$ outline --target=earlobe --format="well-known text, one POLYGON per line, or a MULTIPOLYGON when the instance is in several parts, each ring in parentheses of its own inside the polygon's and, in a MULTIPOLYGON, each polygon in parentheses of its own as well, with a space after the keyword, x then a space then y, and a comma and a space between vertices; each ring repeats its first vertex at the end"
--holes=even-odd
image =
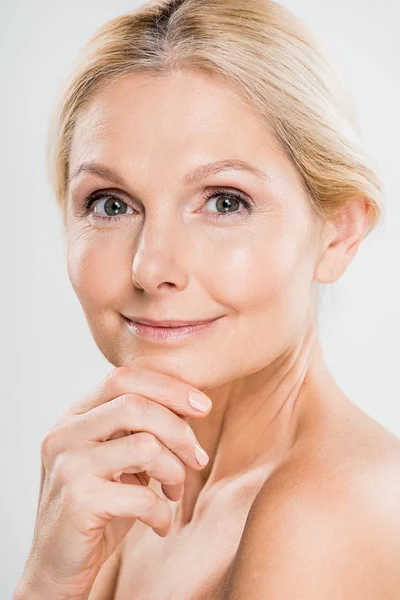
POLYGON ((368 213, 371 207, 363 198, 352 201, 343 209, 339 212, 337 216, 325 225, 322 246, 322 251, 316 268, 315 275, 316 280, 322 283, 332 283, 338 279, 344 272, 355 255, 362 240, 366 229, 368 213))

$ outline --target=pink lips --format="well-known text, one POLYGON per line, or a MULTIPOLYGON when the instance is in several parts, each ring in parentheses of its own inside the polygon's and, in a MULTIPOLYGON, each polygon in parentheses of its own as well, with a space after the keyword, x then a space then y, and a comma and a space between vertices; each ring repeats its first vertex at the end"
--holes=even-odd
MULTIPOLYGON (((214 323, 219 321, 222 317, 218 317, 207 321, 195 322, 189 322, 178 321, 180 326, 162 325, 156 326, 144 324, 144 323, 127 319, 129 329, 138 337, 143 339, 149 342, 158 343, 162 342, 170 344, 174 342, 178 343, 183 340, 198 334, 203 331, 214 326, 214 323)), ((167 323, 176 323, 177 321, 170 321, 167 323)), ((160 322, 165 324, 165 321, 160 322)))
POLYGON ((138 323, 149 326, 154 327, 176 327, 191 326, 200 325, 208 322, 213 321, 220 317, 211 318, 199 321, 170 320, 157 321, 153 320, 136 317, 130 318, 128 319, 134 323, 138 323))

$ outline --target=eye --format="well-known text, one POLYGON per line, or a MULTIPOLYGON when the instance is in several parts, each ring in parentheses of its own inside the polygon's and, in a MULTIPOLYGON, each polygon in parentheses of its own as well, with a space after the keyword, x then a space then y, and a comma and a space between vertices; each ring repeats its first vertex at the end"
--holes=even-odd
POLYGON ((232 215, 241 214, 251 211, 251 203, 246 197, 239 193, 229 190, 219 189, 207 194, 207 201, 216 199, 215 205, 217 209, 213 218, 221 218, 219 217, 227 218, 225 215, 228 215, 228 218, 232 215), (246 211, 232 210, 231 209, 236 207, 241 204, 245 207, 246 211), (223 212, 219 212, 220 209, 223 212))
POLYGON ((106 213, 106 216, 95 217, 98 218, 108 220, 118 220, 120 214, 126 214, 128 209, 132 210, 123 199, 114 193, 104 192, 97 192, 86 197, 84 201, 84 206, 85 214, 91 212, 95 215, 99 215, 96 210, 101 202, 95 205, 92 211, 90 211, 93 204, 98 201, 105 200, 103 204, 103 209, 106 213))

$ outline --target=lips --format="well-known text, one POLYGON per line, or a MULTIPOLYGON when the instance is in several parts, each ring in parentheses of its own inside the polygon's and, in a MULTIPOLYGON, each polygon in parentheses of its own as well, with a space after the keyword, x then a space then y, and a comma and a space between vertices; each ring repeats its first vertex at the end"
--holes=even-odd
POLYGON ((196 321, 172 320, 167 320, 157 321, 143 318, 139 317, 125 317, 133 323, 137 323, 153 327, 174 327, 174 328, 178 327, 193 326, 211 322, 221 317, 214 317, 207 319, 196 321))

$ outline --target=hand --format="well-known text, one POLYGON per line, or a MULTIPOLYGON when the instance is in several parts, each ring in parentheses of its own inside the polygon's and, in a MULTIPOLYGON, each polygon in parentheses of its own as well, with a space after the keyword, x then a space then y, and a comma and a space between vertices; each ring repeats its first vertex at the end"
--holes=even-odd
POLYGON ((41 445, 41 477, 39 499, 32 545, 21 581, 25 589, 47 590, 50 598, 86 598, 101 567, 138 519, 149 526, 162 538, 168 534, 171 524, 172 510, 167 501, 147 487, 151 476, 159 481, 163 492, 168 499, 176 502, 181 497, 186 476, 185 465, 198 470, 205 467, 196 460, 195 447, 197 440, 185 418, 205 416, 208 412, 200 412, 189 405, 189 392, 194 391, 206 396, 188 384, 174 377, 148 370, 117 367, 93 390, 77 403, 72 405, 56 424, 46 434, 41 445))

